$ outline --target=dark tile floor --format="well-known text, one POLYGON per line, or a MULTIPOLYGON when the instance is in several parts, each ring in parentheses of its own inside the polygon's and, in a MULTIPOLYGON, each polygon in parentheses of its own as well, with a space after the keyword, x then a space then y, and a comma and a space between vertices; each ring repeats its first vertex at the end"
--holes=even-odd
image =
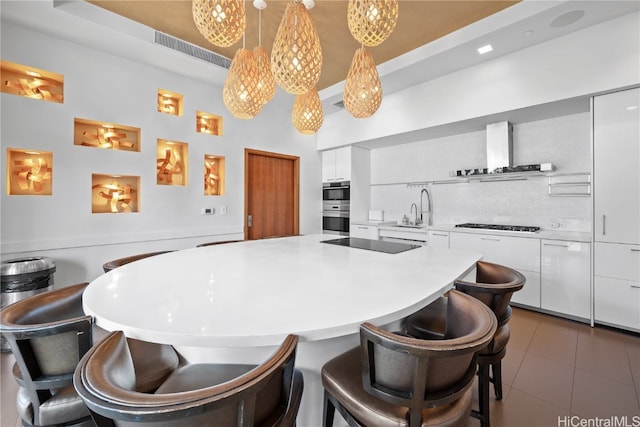
MULTIPOLYGON (((640 425, 640 337, 601 327, 592 328, 584 324, 526 310, 515 308, 510 322, 511 334, 507 354, 503 362, 503 379, 504 397, 502 401, 497 401, 491 395, 491 427, 558 427, 618 425, 627 427, 640 425)), ((472 427, 479 426, 479 422, 473 419, 467 426, 472 427)))
MULTIPOLYGON (((511 335, 507 355, 503 362, 503 378, 504 398, 500 402, 491 397, 491 427, 544 427, 603 426, 640 426, 640 337, 600 327, 591 328, 587 325, 522 309, 514 308, 510 323, 511 335)), ((1 380, 0 387, 1 414, 0 427, 11 427, 21 425, 15 410, 16 385, 11 374, 13 356, 9 353, 2 353, 0 369, 1 380)), ((480 422, 471 418, 467 427, 478 427, 480 422)))

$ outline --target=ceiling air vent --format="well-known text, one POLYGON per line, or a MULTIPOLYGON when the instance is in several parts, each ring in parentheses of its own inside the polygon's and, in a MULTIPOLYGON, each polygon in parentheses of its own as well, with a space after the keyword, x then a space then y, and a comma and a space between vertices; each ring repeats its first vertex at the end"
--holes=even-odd
POLYGON ((155 43, 183 53, 193 57, 227 69, 229 69, 231 64, 231 60, 227 58, 179 39, 158 31, 155 31, 155 43))

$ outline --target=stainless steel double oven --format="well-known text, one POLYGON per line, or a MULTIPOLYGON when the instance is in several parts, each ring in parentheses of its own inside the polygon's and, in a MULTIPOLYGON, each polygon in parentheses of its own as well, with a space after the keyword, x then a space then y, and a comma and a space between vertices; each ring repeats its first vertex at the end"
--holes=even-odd
POLYGON ((322 214, 323 224, 323 233, 328 234, 349 235, 350 205, 350 181, 337 182, 323 183, 323 210, 322 214))

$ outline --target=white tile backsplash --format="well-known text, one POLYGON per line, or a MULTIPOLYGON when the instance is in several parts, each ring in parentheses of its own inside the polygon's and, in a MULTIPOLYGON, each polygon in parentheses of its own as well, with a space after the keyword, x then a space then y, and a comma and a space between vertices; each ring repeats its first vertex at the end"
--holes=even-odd
MULTIPOLYGON (((548 195, 548 178, 539 175, 526 180, 491 182, 472 181, 468 183, 444 184, 429 184, 433 202, 433 218, 435 224, 448 224, 464 222, 482 222, 540 226, 544 229, 555 229, 571 231, 591 231, 591 197, 553 197, 548 195)), ((371 181, 371 209, 383 209, 387 220, 399 220, 406 214, 412 221, 415 215, 410 212, 411 203, 416 203, 420 207, 420 186, 407 186, 407 182, 414 182, 449 179, 449 171, 464 168, 483 167, 486 161, 484 131, 372 150, 371 155, 372 174, 371 181)), ((590 121, 589 112, 545 120, 514 125, 514 165, 553 162, 557 173, 591 172, 590 137, 590 121)))

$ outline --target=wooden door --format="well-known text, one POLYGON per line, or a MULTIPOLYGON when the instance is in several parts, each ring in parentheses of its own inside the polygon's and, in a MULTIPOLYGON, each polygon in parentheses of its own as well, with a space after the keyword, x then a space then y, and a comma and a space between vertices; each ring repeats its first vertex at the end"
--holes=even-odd
POLYGON ((245 149, 245 240, 252 240, 272 237, 298 235, 299 229, 299 157, 275 153, 245 149))

